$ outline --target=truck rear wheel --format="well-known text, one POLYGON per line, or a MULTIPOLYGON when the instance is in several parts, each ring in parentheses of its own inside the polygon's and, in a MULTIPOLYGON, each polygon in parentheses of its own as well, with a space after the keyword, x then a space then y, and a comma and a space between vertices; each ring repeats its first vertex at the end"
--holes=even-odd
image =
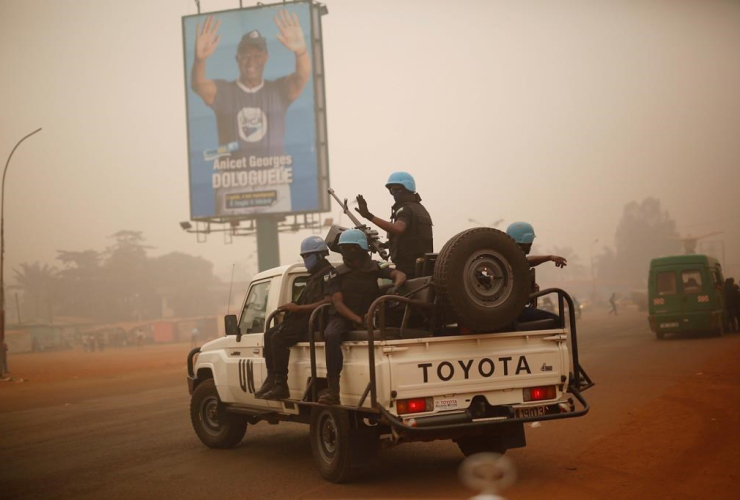
POLYGON ((456 441, 462 453, 467 457, 474 454, 488 452, 497 453, 503 455, 507 449, 504 445, 500 436, 470 436, 469 437, 461 438, 456 441))
POLYGON ((213 448, 230 448, 236 446, 246 434, 247 424, 243 418, 226 412, 223 404, 220 400, 213 379, 206 379, 197 386, 192 395, 190 409, 191 423, 197 435, 206 446, 213 448))
POLYGON ((496 330, 512 323, 522 311, 528 301, 531 289, 529 265, 525 255, 513 239, 503 232, 492 228, 474 228, 459 233, 448 241, 437 256, 433 279, 436 293, 441 297, 448 319, 478 331, 496 330))

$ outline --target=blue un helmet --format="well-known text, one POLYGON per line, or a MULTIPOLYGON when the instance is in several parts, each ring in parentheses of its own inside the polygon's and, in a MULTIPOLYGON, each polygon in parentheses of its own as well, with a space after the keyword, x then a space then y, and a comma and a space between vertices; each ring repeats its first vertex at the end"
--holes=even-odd
POLYGON ((407 190, 412 193, 416 193, 416 187, 414 178, 410 174, 406 172, 393 172, 390 176, 385 186, 387 189, 391 185, 401 185, 407 190))
POLYGON ((365 235, 361 230, 357 229, 349 229, 342 232, 339 238, 338 244, 341 248, 342 245, 356 245, 360 246, 363 250, 368 251, 369 249, 367 239, 365 235))
POLYGON ((520 245, 532 244, 535 237, 536 236, 532 225, 526 222, 514 222, 508 226, 506 233, 520 245))
POLYGON ((301 244, 300 250, 300 254, 302 257, 308 255, 306 254, 320 253, 324 255, 329 255, 329 250, 327 245, 321 237, 317 236, 311 236, 304 239, 301 244))
POLYGON ((328 247, 323 239, 317 236, 311 236, 304 239, 301 244, 300 254, 303 259, 306 269, 312 272, 321 263, 323 258, 329 255, 329 251, 328 247))

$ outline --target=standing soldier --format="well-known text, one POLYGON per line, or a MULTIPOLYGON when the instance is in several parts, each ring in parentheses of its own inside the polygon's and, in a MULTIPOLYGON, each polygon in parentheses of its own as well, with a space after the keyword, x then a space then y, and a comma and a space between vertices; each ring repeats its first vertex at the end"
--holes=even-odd
POLYGON ((406 278, 405 274, 397 269, 393 270, 371 259, 368 253, 369 248, 365 234, 357 229, 350 229, 343 232, 340 236, 338 244, 343 257, 343 264, 328 275, 328 285, 327 290, 330 294, 333 307, 332 313, 324 332, 328 390, 320 396, 319 403, 332 405, 340 403, 340 390, 339 386, 340 374, 343 367, 343 357, 341 345, 344 336, 357 325, 363 325, 367 313, 373 301, 381 295, 378 284, 378 278, 393 279, 395 288, 401 287, 406 278))
POLYGON ((421 198, 417 192, 414 178, 406 172, 396 172, 391 174, 387 182, 386 187, 395 200, 389 221, 377 217, 369 211, 367 203, 362 195, 357 196, 358 207, 357 212, 366 219, 387 232, 390 248, 390 256, 397 269, 401 271, 410 278, 415 276, 416 260, 433 251, 433 239, 432 220, 427 210, 421 203, 421 198))
POLYGON ((330 252, 323 239, 317 236, 312 236, 302 240, 300 253, 306 268, 310 273, 309 280, 296 301, 280 306, 279 310, 288 313, 284 321, 266 332, 264 338, 264 356, 268 374, 261 388, 255 393, 255 397, 273 400, 287 399, 291 396, 287 382, 290 348, 300 341, 307 339, 308 323, 313 310, 324 304, 329 302, 327 287, 328 275, 334 268, 326 259, 330 252))

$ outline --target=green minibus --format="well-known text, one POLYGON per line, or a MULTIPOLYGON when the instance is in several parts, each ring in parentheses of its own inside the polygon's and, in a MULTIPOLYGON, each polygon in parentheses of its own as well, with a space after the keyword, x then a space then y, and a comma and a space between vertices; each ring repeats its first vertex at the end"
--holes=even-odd
POLYGON ((650 266, 648 288, 649 321, 651 329, 658 339, 663 339, 666 333, 703 332, 719 336, 723 333, 726 320, 726 312, 723 294, 723 279, 721 266, 716 259, 701 254, 688 254, 690 255, 672 256, 653 259, 650 266))

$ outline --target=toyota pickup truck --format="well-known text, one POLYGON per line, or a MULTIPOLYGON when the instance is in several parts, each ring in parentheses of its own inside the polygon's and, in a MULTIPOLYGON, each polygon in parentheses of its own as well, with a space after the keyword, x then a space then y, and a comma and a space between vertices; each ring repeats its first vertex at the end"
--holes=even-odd
POLYGON ((327 481, 346 482, 371 462, 381 448, 418 441, 453 440, 464 455, 487 451, 503 453, 508 449, 526 446, 524 423, 584 416, 590 408, 581 393, 593 384, 579 363, 574 303, 564 290, 549 289, 530 294, 529 269, 521 249, 503 232, 486 228, 478 228, 458 234, 437 254, 429 254, 419 265, 422 277, 410 280, 394 295, 382 295, 371 306, 365 328, 351 332, 343 343, 344 365, 342 373, 341 406, 319 405, 317 395, 327 384, 322 330, 329 304, 313 311, 307 340, 291 348, 289 371, 290 398, 282 401, 262 400, 253 395, 266 376, 263 348, 264 331, 281 319, 277 307, 296 298, 307 281, 308 273, 301 264, 286 265, 257 274, 250 283, 240 314, 225 317, 226 335, 191 351, 187 357, 188 385, 191 396, 190 416, 195 432, 204 444, 213 448, 230 448, 241 442, 248 426, 263 421, 273 424, 286 421, 309 424, 311 448, 319 472, 327 481), (519 324, 516 319, 527 302, 541 296, 554 296, 559 307, 556 318, 519 324))

